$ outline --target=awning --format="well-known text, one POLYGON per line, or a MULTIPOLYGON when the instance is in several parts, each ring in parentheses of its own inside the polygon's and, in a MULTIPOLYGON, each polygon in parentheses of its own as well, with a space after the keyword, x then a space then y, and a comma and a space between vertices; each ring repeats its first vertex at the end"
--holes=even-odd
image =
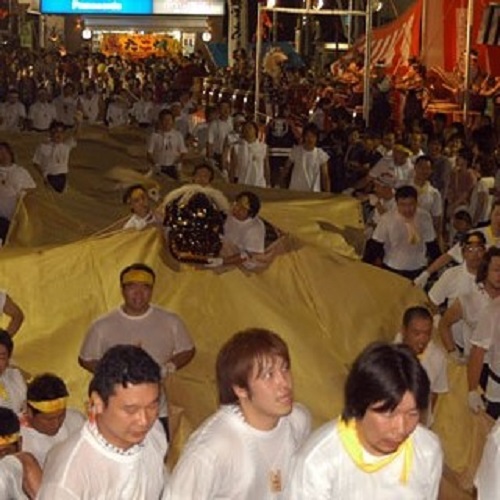
POLYGON ((191 15, 189 16, 86 16, 83 18, 85 27, 92 29, 94 31, 124 31, 133 30, 149 32, 158 32, 175 30, 188 31, 206 31, 207 27, 207 16, 195 16, 191 15))

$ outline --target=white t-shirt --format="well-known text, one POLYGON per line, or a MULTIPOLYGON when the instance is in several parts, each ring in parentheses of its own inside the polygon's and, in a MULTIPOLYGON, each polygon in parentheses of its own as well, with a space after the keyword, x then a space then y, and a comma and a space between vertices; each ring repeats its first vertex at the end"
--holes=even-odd
POLYGON ((112 128, 117 127, 124 126, 128 124, 129 116, 129 109, 126 103, 118 102, 111 102, 108 107, 106 113, 106 119, 109 127, 112 128))
POLYGON ((31 122, 32 127, 39 131, 48 130, 52 122, 57 119, 57 114, 55 106, 52 102, 44 102, 36 101, 29 109, 28 117, 31 122))
POLYGON ((26 400, 26 396, 27 388, 26 383, 21 373, 17 368, 7 367, 5 371, 0 376, 0 383, 4 388, 8 396, 4 399, 0 393, 0 406, 9 408, 17 414, 20 414, 24 408, 24 404, 26 400))
POLYGON ((202 424, 190 438, 176 467, 173 472, 163 498, 167 500, 278 500, 288 498, 282 493, 289 479, 292 456, 305 440, 310 432, 310 414, 303 406, 296 404, 290 415, 281 418, 277 426, 270 431, 257 430, 246 423, 238 406, 223 406, 202 424), (281 491, 271 491, 270 477, 280 475, 281 491))
MULTIPOLYGON (((469 294, 476 288, 475 275, 470 273, 467 269, 465 263, 448 269, 447 269, 434 284, 430 290, 428 295, 433 304, 438 306, 447 301, 448 307, 453 303, 458 296, 469 294)), ((461 318, 461 320, 453 324, 451 328, 453 338, 456 344, 463 347, 464 343, 463 332, 464 322, 461 318)))
POLYGON ((265 162, 267 154, 267 148, 266 144, 256 140, 252 143, 242 140, 233 146, 233 153, 236 159, 237 167, 235 174, 239 184, 243 184, 260 187, 266 187, 266 181, 264 173, 265 169, 265 162))
POLYGON ((495 178, 493 177, 482 177, 475 185, 471 193, 470 201, 469 206, 469 212, 474 215, 478 206, 479 198, 480 193, 487 195, 487 201, 484 205, 477 221, 479 223, 483 223, 488 221, 490 217, 493 200, 493 195, 489 192, 494 188, 495 178))
POLYGON ((15 212, 18 200, 23 193, 27 190, 36 188, 36 184, 32 177, 26 169, 15 164, 12 164, 8 166, 0 166, 0 216, 11 220, 15 212))
MULTIPOLYGON (((175 314, 151 304, 147 312, 140 316, 129 316, 120 307, 97 319, 91 326, 85 338, 80 351, 80 358, 86 361, 100 360, 106 351, 113 346, 121 344, 132 345, 140 345, 162 368, 178 353, 191 350, 194 346, 193 342, 183 321, 175 314)), ((165 391, 162 390, 160 404, 160 417, 166 417, 168 413, 167 403, 165 391)))
POLYGON ((145 217, 141 217, 136 214, 132 215, 123 226, 124 229, 132 229, 141 230, 145 228, 158 222, 153 212, 149 212, 145 217))
POLYGON ((157 422, 140 445, 136 445, 125 454, 119 453, 110 447, 96 431, 96 427, 86 423, 82 429, 50 452, 44 470, 42 483, 37 500, 140 500, 159 499, 165 482, 165 470, 163 462, 167 449, 167 442, 161 425, 157 422))
POLYGON ((53 100, 56 109, 57 117, 58 121, 62 122, 65 126, 73 126, 75 123, 75 116, 77 109, 77 98, 73 96, 66 96, 61 95, 53 100))
POLYGON ((173 129, 168 132, 155 132, 151 134, 148 144, 147 151, 153 158, 155 164, 161 166, 170 166, 174 165, 179 161, 181 154, 186 153, 187 152, 182 135, 178 130, 173 129))
POLYGON ((12 455, 8 455, 0 460, 0 498, 3 500, 27 500, 30 498, 25 495, 22 488, 23 476, 23 466, 19 459, 12 455))
POLYGON ((443 213, 443 207, 442 198, 440 192, 433 186, 427 181, 422 187, 418 187, 414 185, 418 192, 418 206, 423 209, 427 211, 432 217, 441 217, 443 213))
POLYGON ((465 356, 469 354, 473 336, 478 324, 479 319, 482 315, 484 310, 492 301, 491 297, 484 289, 482 285, 478 285, 476 284, 472 292, 464 295, 460 295, 457 299, 460 303, 462 309, 463 329, 462 327, 464 345, 463 343, 465 356))
POLYGON ((99 117, 100 107, 100 98, 99 94, 94 94, 90 96, 90 98, 86 95, 79 96, 78 101, 82 109, 85 120, 92 124, 96 123, 99 117))
POLYGON ((84 416, 76 410, 67 408, 65 420, 56 435, 52 436, 43 434, 32 428, 22 423, 21 427, 22 445, 23 451, 29 452, 35 457, 43 469, 44 463, 48 452, 56 445, 64 441, 73 434, 81 429, 85 421, 84 416))
MULTIPOLYGON (((419 356, 419 360, 422 366, 425 370, 428 376, 430 383, 430 389, 432 393, 441 394, 449 391, 447 372, 447 360, 446 355, 441 347, 431 339, 423 353, 419 356)), ((394 343, 403 343, 403 338, 401 333, 398 333, 395 338, 394 343)))
POLYGON ((213 152, 220 155, 224 152, 224 148, 227 136, 233 129, 233 121, 230 116, 227 120, 223 120, 217 119, 209 123, 208 128, 207 140, 208 144, 213 145, 213 152))
POLYGON ((376 241, 384 244, 384 264, 395 270, 401 270, 412 271, 422 268, 427 265, 426 248, 426 244, 436 239, 432 220, 429 213, 418 208, 414 218, 414 226, 418 235, 418 240, 414 243, 410 243, 410 235, 412 230, 410 226, 397 210, 383 214, 373 234, 372 238, 376 241))
POLYGON ((500 476, 499 472, 500 468, 500 420, 498 420, 488 436, 483 451, 482 457, 474 481, 478 493, 477 500, 498 500, 500 497, 500 476))
MULTIPOLYGON (((483 309, 477 320, 477 327, 473 330, 470 342, 471 344, 482 348, 487 351, 488 363, 491 370, 498 376, 500 376, 500 300, 498 298, 491 300, 483 309)), ((490 376, 488 379, 486 389, 486 397, 490 402, 500 403, 500 385, 490 376)))
POLYGON ((397 188, 406 185, 412 185, 414 176, 414 166, 409 158, 407 160, 403 165, 396 165, 392 156, 385 156, 375 164, 370 171, 370 177, 377 178, 380 174, 388 169, 395 176, 395 187, 397 188))
POLYGON ((244 251, 252 253, 264 253, 265 249, 265 226, 263 222, 259 217, 249 218, 243 221, 237 219, 229 214, 224 224, 224 239, 228 241, 236 247, 242 252, 244 251))
POLYGON ((25 119, 26 117, 26 110, 24 104, 18 101, 14 103, 0 103, 0 130, 9 131, 20 131, 20 120, 25 119))
POLYGON ((365 472, 358 467, 345 450, 337 430, 337 421, 327 423, 314 432, 297 454, 295 465, 293 469, 288 500, 437 500, 442 469, 443 455, 437 435, 419 424, 411 436, 413 442, 414 452, 408 484, 403 484, 400 479, 404 458, 402 454, 380 470, 372 473, 365 472))
POLYGON ((55 143, 51 141, 42 143, 39 145, 35 151, 33 162, 41 168, 44 177, 50 175, 67 174, 69 169, 69 159, 71 151, 77 144, 75 139, 72 137, 60 143, 55 143))
POLYGON ((306 150, 300 145, 293 147, 290 153, 289 159, 293 165, 289 189, 292 190, 321 192, 321 166, 328 162, 329 158, 327 153, 320 148, 315 147, 311 152, 306 150))
POLYGON ((157 109, 155 103, 152 101, 145 101, 141 99, 133 104, 132 108, 130 113, 139 124, 152 124, 156 118, 157 114, 157 109))

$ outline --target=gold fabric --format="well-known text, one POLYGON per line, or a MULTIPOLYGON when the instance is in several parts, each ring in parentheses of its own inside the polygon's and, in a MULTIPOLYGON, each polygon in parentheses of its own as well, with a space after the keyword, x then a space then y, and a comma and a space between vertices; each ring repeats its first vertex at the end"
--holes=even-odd
MULTIPOLYGON (((107 131, 97 128, 86 128, 70 161, 69 188, 63 195, 52 192, 30 165, 35 146, 43 138, 40 134, 5 135, 15 148, 17 163, 30 169, 39 187, 20 204, 7 247, 0 250, 0 285, 22 306, 27 319, 15 339, 15 363, 33 375, 51 370, 64 378, 70 390, 69 406, 84 408, 90 375, 77 365, 77 357, 83 339, 92 321, 122 303, 118 273, 127 265, 140 261, 152 267, 157 275, 152 301, 182 316, 196 343, 196 357, 187 367, 170 376, 167 383, 175 433, 170 459, 173 464, 189 433, 217 408, 214 369, 215 356, 220 346, 233 332, 253 326, 264 327, 280 333, 290 346, 296 398, 310 408, 316 426, 339 415, 342 407, 343 385, 351 363, 366 344, 377 339, 391 341, 398 330, 404 308, 424 302, 423 293, 406 279, 358 262, 363 240, 359 205, 348 197, 253 189, 263 199, 262 216, 289 234, 292 245, 260 274, 234 269, 222 273, 178 264, 165 253, 161 234, 154 228, 139 231, 120 229, 130 209, 120 201, 124 189, 135 182, 159 186, 163 195, 178 184, 156 177, 151 181, 137 173, 146 170, 143 133, 126 130, 107 131)), ((484 432, 474 432, 475 421, 466 405, 466 382, 462 367, 450 367, 451 394, 440 397, 435 413, 435 427, 442 439, 448 465, 460 475, 469 467, 469 458, 481 448, 484 432)), ((230 200, 242 188, 224 185, 224 191, 230 200)), ((189 176, 189 169, 184 170, 184 179, 189 176)))

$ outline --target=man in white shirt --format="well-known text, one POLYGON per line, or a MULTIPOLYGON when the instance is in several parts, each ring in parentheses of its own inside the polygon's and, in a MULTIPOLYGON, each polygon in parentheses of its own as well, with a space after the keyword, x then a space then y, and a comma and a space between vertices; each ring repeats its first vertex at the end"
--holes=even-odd
POLYGON ((109 128, 113 128, 125 126, 129 123, 129 112, 130 108, 129 99, 129 95, 126 89, 121 89, 120 91, 113 94, 108 105, 106 112, 106 122, 109 128))
POLYGON ((82 112, 84 121, 90 124, 95 124, 101 121, 102 110, 103 104, 101 96, 97 91, 94 84, 89 84, 82 95, 78 96, 78 107, 82 112))
POLYGON ((428 376, 430 384, 430 401, 428 411, 428 415, 426 421, 429 427, 432 425, 433 420, 432 416, 439 394, 447 393, 449 389, 447 373, 447 361, 446 354, 440 346, 432 339, 433 327, 433 316, 427 308, 420 306, 415 306, 407 309, 403 315, 403 319, 401 333, 396 336, 395 342, 407 345, 419 359, 428 376))
POLYGON ((19 132, 24 126, 24 122, 26 118, 26 110, 24 104, 19 101, 19 92, 14 88, 10 88, 8 94, 6 103, 0 103, 0 130, 14 132, 19 132))
POLYGON ((291 500, 319 499, 380 500, 402 500, 419 498, 429 500, 437 500, 441 478, 443 455, 438 437, 419 423, 421 413, 426 411, 429 401, 429 380, 418 360, 407 346, 376 343, 367 347, 354 362, 346 381, 344 392, 345 398, 344 409, 341 416, 333 422, 329 422, 315 431, 297 454, 287 498, 291 500))
POLYGON ((67 184, 67 177, 69 170, 69 164, 70 154, 77 144, 76 139, 78 132, 78 122, 75 130, 70 137, 65 138, 65 128, 63 123, 56 121, 50 125, 50 140, 40 144, 35 151, 33 159, 33 163, 39 170, 49 185, 58 193, 64 192, 67 184))
MULTIPOLYGON (((161 366, 163 378, 188 364, 195 355, 195 347, 183 321, 175 314, 150 303, 155 281, 155 273, 150 267, 140 263, 135 263, 123 269, 120 274, 120 283, 124 304, 99 318, 92 324, 82 344, 78 360, 81 366, 93 373, 98 362, 109 348, 119 344, 139 345, 161 366)), ((166 395, 161 391, 160 419, 168 433, 168 413, 166 395)))
MULTIPOLYGON (((500 270, 500 249, 492 247, 485 253, 476 273, 476 283, 471 292, 458 296, 455 301, 451 304, 440 319, 438 327, 444 347, 452 357, 460 362, 466 362, 471 350, 472 338, 475 334, 479 320, 487 306, 495 299, 500 296, 500 279, 497 275, 500 270), (452 325, 458 322, 463 319, 463 345, 455 345, 451 329, 452 325)), ((481 386, 486 385, 487 371, 486 364, 481 377, 481 386)))
POLYGON ((7 236, 11 221, 16 211, 18 203, 27 192, 36 187, 35 181, 26 169, 16 164, 13 150, 9 143, 5 142, 0 142, 0 246, 4 245, 7 236))
POLYGON ((89 387, 90 403, 90 417, 81 430, 51 451, 47 459, 38 500, 68 500, 72 499, 105 500, 145 500, 160 498, 165 480, 165 470, 163 462, 167 449, 165 434, 157 420, 160 390, 160 368, 141 347, 120 345, 110 349, 99 363, 89 387))
POLYGON ((367 263, 382 265, 382 267, 409 279, 415 279, 427 265, 427 254, 433 261, 440 253, 431 217, 428 212, 418 208, 418 197, 417 190, 412 186, 402 186, 395 191, 396 210, 385 213, 381 218, 370 240, 367 242, 363 259, 367 263))
POLYGON ((134 121, 142 128, 148 128, 152 126, 156 118, 157 112, 156 104, 153 100, 153 96, 152 92, 149 88, 145 88, 140 99, 133 104, 130 114, 134 121))
POLYGON ((428 212, 432 217, 436 233, 440 238, 442 227, 443 205, 441 196, 439 192, 435 187, 431 185, 430 180, 432 173, 432 161, 429 156, 422 155, 416 161, 414 167, 414 173, 413 184, 416 188, 418 192, 418 206, 428 212))
POLYGON ((34 457, 29 453, 21 451, 20 423, 18 417, 11 409, 0 407, 0 494, 2 499, 9 500, 26 500, 35 498, 40 486, 42 473, 40 466, 34 457))
POLYGON ((62 94, 57 97, 53 100, 56 109, 57 117, 57 121, 61 122, 65 128, 70 128, 74 127, 76 123, 77 105, 77 97, 75 93, 75 88, 73 82, 69 82, 64 85, 62 94))
POLYGON ((123 227, 125 229, 132 229, 141 230, 154 225, 159 225, 161 222, 151 208, 151 205, 148 193, 145 187, 139 184, 137 184, 129 187, 124 194, 123 198, 123 202, 129 205, 132 215, 126 222, 123 227))
MULTIPOLYGON (((448 307, 452 305, 458 297, 467 295, 473 293, 476 286, 476 275, 483 258, 486 251, 486 239, 483 233, 479 231, 473 231, 466 236, 461 245, 464 260, 463 264, 447 269, 434 284, 428 293, 429 298, 435 306, 441 306, 446 303, 448 307)), ((462 319, 450 325, 453 341, 461 353, 464 349, 464 329, 468 328, 462 319)))
POLYGON ((328 162, 329 158, 327 153, 317 146, 318 136, 318 130, 314 124, 309 124, 304 127, 302 138, 302 144, 292 148, 290 155, 284 168, 285 172, 291 172, 289 189, 301 191, 328 192, 331 190, 328 162))
POLYGON ((365 233, 369 239, 372 236, 374 228, 377 226, 382 216, 386 213, 390 211, 396 210, 395 189, 395 178, 393 173, 388 169, 382 169, 377 172, 377 177, 370 176, 373 180, 373 193, 369 194, 368 202, 373 209, 368 218, 366 225, 366 229, 365 233))
POLYGON ((218 108, 219 110, 219 117, 209 123, 207 135, 207 158, 212 159, 216 162, 218 167, 222 170, 226 170, 226 166, 223 161, 224 150, 226 143, 226 139, 228 135, 233 129, 233 121, 230 115, 231 113, 231 107, 229 101, 221 101, 218 108))
POLYGON ((500 469, 500 420, 498 420, 488 436, 483 451, 481 461, 475 476, 474 483, 477 489, 477 500, 497 500, 500 496, 500 475, 498 472, 500 469))
POLYGON ((304 441, 310 431, 310 415, 304 407, 294 402, 289 352, 285 342, 273 332, 256 328, 240 332, 231 337, 220 350, 216 363, 216 377, 220 409, 205 421, 191 437, 169 481, 164 499, 173 500, 212 500, 226 498, 245 500, 278 500, 287 498, 283 493, 288 483, 292 456, 304 441))
POLYGON ((65 384, 62 379, 55 375, 46 373, 37 376, 28 383, 26 412, 22 419, 21 433, 23 441, 23 450, 31 453, 43 468, 47 453, 56 445, 64 441, 75 432, 81 428, 84 422, 84 416, 79 412, 72 409, 67 409, 67 399, 69 394, 65 384))
POLYGON ((149 139, 147 150, 147 159, 153 166, 154 171, 157 173, 162 172, 175 180, 179 180, 179 171, 182 160, 187 151, 182 134, 174 128, 173 115, 169 110, 165 109, 160 112, 158 123, 158 130, 152 133, 149 139))
POLYGON ((475 413, 485 407, 487 413, 496 420, 500 415, 500 249, 492 248, 487 253, 492 255, 490 267, 491 277, 491 286, 495 288, 494 297, 482 310, 478 319, 476 327, 473 331, 470 340, 471 348, 467 370, 469 390, 468 399, 469 406, 475 413), (487 369, 487 380, 485 389, 480 383, 484 381, 484 373, 487 369), (481 395, 480 386, 485 390, 483 399, 481 395))
POLYGON ((28 114, 29 125, 30 129, 39 132, 44 132, 48 131, 50 126, 53 121, 57 120, 57 114, 55 106, 53 102, 49 102, 49 96, 48 91, 44 88, 39 88, 37 95, 37 100, 30 106, 28 114))

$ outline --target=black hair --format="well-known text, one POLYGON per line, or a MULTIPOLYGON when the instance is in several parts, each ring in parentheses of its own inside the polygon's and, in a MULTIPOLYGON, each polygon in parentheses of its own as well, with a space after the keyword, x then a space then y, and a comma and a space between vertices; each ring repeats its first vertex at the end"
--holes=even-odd
POLYGON ((428 407, 430 390, 430 383, 427 375, 417 358, 407 346, 400 344, 391 344, 376 342, 365 348, 355 361, 347 378, 344 390, 344 409, 342 413, 342 420, 347 421, 353 418, 362 419, 373 404, 379 404, 374 411, 383 412, 394 410, 401 401, 406 392, 410 392, 415 398, 417 409, 424 410, 428 407))
POLYGON ((69 396, 67 388, 63 380, 55 374, 47 373, 37 375, 37 376, 28 383, 27 390, 27 396, 28 406, 34 414, 39 413, 39 410, 36 409, 29 405, 29 401, 37 402, 44 401, 49 401, 69 396))
POLYGON ((472 218, 470 214, 467 210, 463 209, 454 213, 453 217, 457 220, 465 221, 466 222, 471 225, 472 225, 472 218))
POLYGON ((421 155, 417 157, 415 161, 415 165, 418 163, 423 161, 430 162, 432 166, 432 160, 430 156, 426 155, 421 155))
POLYGON ((135 184, 131 186, 127 188, 127 189, 123 195, 122 200, 124 204, 129 204, 132 193, 137 189, 141 189, 147 196, 148 193, 145 187, 141 184, 135 184))
MULTIPOLYGON (((479 231, 474 231, 467 233, 464 237, 461 242, 461 245, 464 246, 470 244, 471 244, 469 240, 473 237, 479 239, 481 244, 485 246, 486 246, 487 241, 485 236, 483 232, 479 231)), ((469 217, 470 219, 470 214, 469 217)))
POLYGON ((473 159, 473 154, 471 150, 467 148, 462 148, 457 152, 457 157, 459 157, 465 160, 466 161, 468 166, 472 165, 473 159))
POLYGON ((1 147, 5 148, 8 152, 11 158, 11 162, 14 163, 15 163, 15 155, 12 147, 9 142, 4 141, 0 141, 0 147, 1 147))
POLYGON ((20 431, 20 424, 19 419, 15 412, 9 408, 0 406, 0 436, 7 436, 21 432, 20 431))
POLYGON ((319 130, 317 126, 313 123, 309 123, 303 127, 302 137, 305 137, 306 133, 310 133, 316 136, 317 137, 319 137, 319 130))
POLYGON ((95 391, 107 406, 109 399, 115 392, 116 386, 119 385, 125 388, 130 384, 134 385, 148 383, 159 384, 161 379, 160 368, 154 359, 144 350, 138 346, 130 345, 116 345, 107 351, 98 363, 92 379, 89 386, 89 395, 95 391))
POLYGON ((402 322, 404 328, 407 328, 411 322, 415 319, 424 319, 433 322, 433 318, 431 313, 426 307, 422 306, 414 306, 407 309, 404 314, 402 322))
POLYGON ((52 133, 57 129, 61 129, 65 130, 65 126, 64 125, 61 121, 55 120, 53 120, 50 125, 49 128, 49 132, 52 133))
POLYGON ((152 268, 142 263, 134 263, 124 268, 120 273, 120 283, 122 283, 124 275, 129 272, 129 271, 134 270, 144 271, 148 273, 153 277, 153 281, 155 281, 156 277, 155 273, 152 268))
POLYGON ((158 121, 161 121, 164 117, 168 115, 172 117, 173 119, 173 114, 171 110, 166 108, 161 110, 158 116, 158 121))
POLYGON ((245 191, 238 193, 236 197, 236 201, 238 201, 244 197, 248 199, 249 203, 249 207, 248 212, 250 217, 254 217, 258 214, 260 210, 261 204, 259 197, 255 193, 248 191, 245 191))
POLYGON ((486 280, 491 262, 494 257, 500 257, 500 248, 496 247, 490 247, 486 252, 478 268, 476 276, 476 283, 484 283, 486 280))
POLYGON ((400 200, 401 199, 414 198, 412 199, 418 200, 418 194, 417 190, 414 186, 406 185, 400 187, 396 189, 395 193, 395 197, 396 201, 400 200))
POLYGON ((2 345, 6 347, 9 358, 11 357, 13 350, 14 346, 13 341, 10 335, 6 330, 2 329, 0 329, 0 345, 2 345))
POLYGON ((205 162, 198 164, 194 167, 192 175, 194 177, 195 174, 200 170, 204 169, 210 172, 210 181, 214 180, 215 173, 214 169, 209 163, 205 162))

